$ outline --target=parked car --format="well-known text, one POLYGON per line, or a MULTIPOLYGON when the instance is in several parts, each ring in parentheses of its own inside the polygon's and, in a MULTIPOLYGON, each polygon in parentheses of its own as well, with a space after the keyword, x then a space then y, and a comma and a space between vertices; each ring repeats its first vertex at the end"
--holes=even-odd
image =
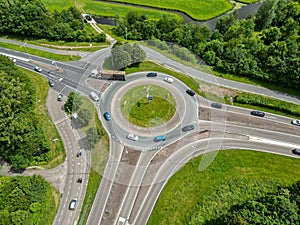
POLYGON ((186 93, 190 95, 190 96, 194 96, 195 94, 195 92, 193 90, 189 89, 185 91, 187 92, 186 93))
POLYGON ((131 133, 130 133, 126 136, 129 140, 138 141, 139 137, 138 136, 131 133))
POLYGON ((293 148, 292 153, 299 155, 300 155, 300 149, 294 149, 293 148))
POLYGON ((222 104, 220 103, 215 102, 211 104, 211 108, 212 107, 220 109, 222 108, 222 104))
POLYGON ((49 82, 49 86, 51 87, 55 87, 53 86, 55 85, 53 80, 50 79, 48 82, 49 82))
POLYGON ((251 111, 251 115, 262 117, 266 116, 265 115, 265 113, 260 111, 251 111))
POLYGON ((42 68, 41 68, 37 66, 35 66, 34 69, 34 71, 38 72, 42 72, 42 68))
POLYGON ((151 72, 146 75, 148 77, 156 77, 157 75, 157 73, 155 72, 151 72))
POLYGON ((155 142, 164 141, 166 140, 166 135, 159 135, 161 136, 156 136, 154 139, 155 142))
POLYGON ((98 101, 100 100, 98 96, 95 92, 92 91, 90 94, 91 99, 97 102, 98 101))
POLYGON ((291 123, 293 125, 300 126, 300 120, 292 120, 291 123))
POLYGON ((165 81, 169 83, 173 83, 174 79, 170 77, 165 77, 164 80, 165 81))
POLYGON ((73 198, 70 203, 69 208, 70 210, 74 210, 76 206, 78 199, 77 198, 73 198))
POLYGON ((106 112, 103 114, 105 119, 108 121, 112 120, 111 119, 111 117, 109 113, 107 112, 106 112))
POLYGON ((183 133, 184 132, 189 131, 194 129, 196 127, 193 125, 189 125, 182 128, 183 133))
POLYGON ((57 99, 57 101, 62 101, 63 97, 63 93, 59 93, 57 99))

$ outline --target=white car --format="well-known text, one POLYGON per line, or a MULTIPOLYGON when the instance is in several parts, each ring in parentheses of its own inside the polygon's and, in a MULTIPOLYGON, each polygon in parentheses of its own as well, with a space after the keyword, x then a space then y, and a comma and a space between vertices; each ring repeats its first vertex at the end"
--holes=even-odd
POLYGON ((96 93, 92 91, 90 94, 91 99, 92 99, 97 102, 100 100, 100 99, 96 93))
POLYGON ((70 203, 69 208, 70 210, 74 210, 76 206, 78 199, 77 198, 73 198, 70 203))
POLYGON ((164 80, 165 81, 169 83, 173 83, 174 79, 170 77, 165 77, 164 80))
POLYGON ((137 135, 131 134, 129 134, 126 136, 129 140, 138 141, 139 137, 137 135))
POLYGON ((293 125, 300 126, 300 120, 292 120, 291 123, 293 125))

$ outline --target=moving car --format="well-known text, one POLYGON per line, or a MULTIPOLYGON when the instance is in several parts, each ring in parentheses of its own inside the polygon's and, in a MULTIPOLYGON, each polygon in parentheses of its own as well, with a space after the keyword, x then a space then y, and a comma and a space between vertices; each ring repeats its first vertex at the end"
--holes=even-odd
POLYGON ((126 136, 129 140, 138 141, 139 137, 138 136, 131 133, 130 133, 126 136))
POLYGON ((190 96, 194 96, 195 94, 195 92, 193 90, 189 89, 185 91, 187 92, 186 93, 190 95, 190 96))
POLYGON ((300 126, 300 120, 292 120, 291 123, 293 125, 300 126))
POLYGON ((91 99, 97 102, 98 101, 100 100, 98 96, 95 92, 92 91, 90 94, 91 99))
POLYGON ((166 140, 166 135, 159 135, 161 136, 156 136, 154 139, 155 142, 164 141, 166 140))
POLYGON ((165 77, 164 80, 165 81, 169 83, 173 83, 174 79, 170 77, 165 77))
POLYGON ((42 69, 40 67, 36 66, 34 67, 34 71, 38 72, 42 72, 42 69))
POLYGON ((222 104, 221 103, 217 103, 215 102, 211 104, 211 108, 212 107, 220 109, 222 108, 222 104))
POLYGON ((63 93, 59 93, 57 99, 57 101, 62 101, 63 97, 63 93))
POLYGON ((111 117, 109 113, 107 112, 106 112, 103 114, 105 119, 108 121, 112 120, 111 119, 111 117))
POLYGON ((293 148, 292 153, 299 155, 300 155, 300 149, 294 149, 293 148))
POLYGON ((77 198, 73 198, 70 203, 69 208, 70 210, 74 210, 76 206, 78 199, 77 198))
POLYGON ((194 129, 196 127, 193 125, 189 125, 182 128, 183 133, 184 132, 189 131, 194 129))
POLYGON ((157 75, 157 73, 155 72, 151 72, 146 75, 148 77, 156 77, 157 75))
POLYGON ((251 111, 251 115, 262 117, 266 116, 265 115, 265 113, 260 111, 251 111))
POLYGON ((54 81, 50 79, 48 82, 49 82, 49 86, 52 87, 54 87, 54 81))

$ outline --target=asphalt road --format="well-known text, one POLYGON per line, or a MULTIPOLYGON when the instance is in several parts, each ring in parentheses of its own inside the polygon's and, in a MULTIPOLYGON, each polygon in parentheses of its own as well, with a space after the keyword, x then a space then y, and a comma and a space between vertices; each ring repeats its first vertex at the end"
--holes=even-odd
MULTIPOLYGON (((187 161, 204 150, 210 151, 220 148, 243 148, 264 150, 279 154, 291 155, 290 150, 296 146, 300 146, 298 132, 295 127, 290 125, 290 118, 269 114, 264 118, 254 118, 249 115, 249 110, 230 106, 224 106, 224 111, 211 110, 211 121, 203 121, 197 122, 194 132, 208 129, 213 131, 209 139, 203 141, 199 140, 177 148, 175 152, 163 163, 149 176, 148 169, 151 161, 160 151, 154 149, 152 158, 146 151, 141 154, 136 167, 128 174, 130 178, 126 192, 121 201, 114 223, 118 223, 119 217, 124 217, 134 224, 145 224, 152 210, 158 195, 169 178, 187 161), (139 191, 144 184, 152 184, 145 198, 138 211, 135 207, 136 201, 139 197, 139 191), (234 115, 247 115, 245 121, 234 121, 234 115), (238 135, 238 138, 224 138, 227 134, 238 135), (242 139, 246 136, 248 140, 242 139)), ((75 174, 85 171, 78 158, 74 157, 76 146, 71 143, 75 143, 78 138, 66 121, 64 116, 58 112, 53 112, 54 122, 59 125, 58 129, 66 145, 68 166, 67 171, 65 192, 62 197, 62 202, 54 224, 71 224, 76 222, 83 199, 84 191, 81 186, 75 183, 75 174), (78 206, 75 211, 69 211, 67 207, 70 199, 79 195, 78 206)), ((41 75, 54 78, 57 91, 66 91, 65 85, 72 89, 75 85, 83 94, 87 94, 91 91, 83 82, 91 71, 101 69, 101 63, 108 54, 109 49, 104 49, 76 63, 54 63, 64 72, 56 71, 51 71, 47 75, 45 68, 41 75)), ((101 183, 88 220, 88 224, 100 224, 104 214, 107 201, 113 185, 123 149, 120 140, 126 133, 119 128, 115 129, 114 123, 104 123, 112 138, 111 155, 104 174, 104 178, 101 183)), ((199 79, 219 85, 270 96, 299 104, 299 98, 290 96, 263 88, 222 79, 193 69, 173 61, 150 49, 143 47, 146 51, 148 58, 199 79)), ((39 57, 4 49, 0 49, 0 52, 15 54, 20 57, 31 58, 29 63, 17 61, 17 65, 33 69, 33 61, 46 66, 54 66, 52 61, 39 57)), ((188 134, 177 136, 175 128, 169 136, 174 142, 177 140, 184 141, 188 134)), ((104 110, 111 110, 111 106, 100 103, 100 116, 104 110)), ((113 98, 112 94, 107 97, 105 93, 100 98, 113 98)), ((51 104, 51 110, 55 111, 51 104)))

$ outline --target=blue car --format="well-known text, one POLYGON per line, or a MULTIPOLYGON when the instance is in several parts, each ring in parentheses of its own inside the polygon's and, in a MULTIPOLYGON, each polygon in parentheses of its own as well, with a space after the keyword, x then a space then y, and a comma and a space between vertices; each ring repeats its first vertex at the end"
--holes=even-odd
POLYGON ((111 120, 111 117, 109 113, 107 112, 106 111, 103 115, 106 120, 109 121, 111 120))
POLYGON ((165 141, 166 139, 166 135, 159 135, 161 136, 157 136, 154 138, 154 142, 165 141))

